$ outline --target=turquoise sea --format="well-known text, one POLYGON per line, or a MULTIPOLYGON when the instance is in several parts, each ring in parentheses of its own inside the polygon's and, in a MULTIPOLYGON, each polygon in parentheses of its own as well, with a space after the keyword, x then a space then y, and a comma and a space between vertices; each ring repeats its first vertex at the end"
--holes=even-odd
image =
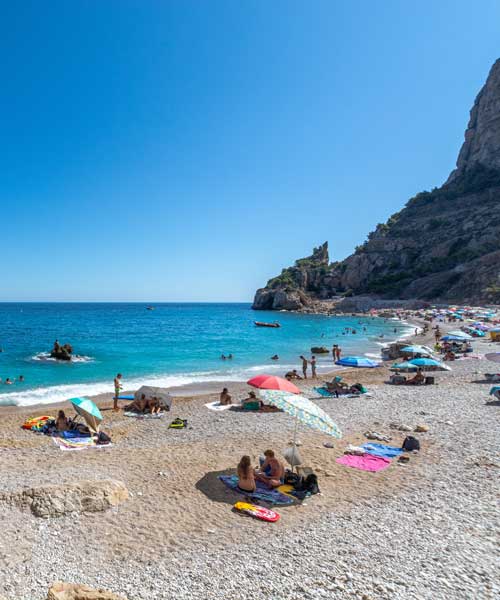
MULTIPOLYGON (((225 380, 243 380, 256 373, 267 372, 282 374, 288 369, 299 365, 298 356, 302 353, 310 354, 310 346, 340 344, 344 354, 365 354, 379 356, 381 344, 411 333, 411 326, 401 321, 376 318, 341 317, 253 311, 248 303, 226 304, 210 304, 168 303, 155 305, 155 310, 147 310, 147 304, 129 303, 1 303, 0 309, 0 371, 0 405, 11 404, 27 405, 60 401, 78 395, 89 395, 112 391, 112 381, 117 371, 123 373, 125 389, 133 389, 142 383, 170 386, 225 380), (78 359, 70 364, 53 361, 47 356, 56 338, 61 343, 71 342, 78 359), (280 320, 281 329, 256 328, 254 320, 265 321, 280 320), (17 380, 21 374, 26 380, 9 386, 3 383, 7 377, 17 380), (232 360, 221 361, 220 354, 234 354, 232 360), (343 334, 346 327, 356 328, 357 334, 343 334), (279 362, 269 360, 274 353, 280 356, 279 362)), ((319 357, 318 367, 325 369, 332 366, 331 357, 319 357)))

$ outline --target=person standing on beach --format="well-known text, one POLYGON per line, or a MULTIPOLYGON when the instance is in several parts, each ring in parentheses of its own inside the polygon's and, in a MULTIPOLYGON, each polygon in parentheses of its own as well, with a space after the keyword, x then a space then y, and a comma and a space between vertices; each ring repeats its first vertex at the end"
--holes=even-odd
POLYGON ((123 387, 121 383, 122 375, 121 373, 118 373, 114 379, 114 388, 115 392, 113 405, 113 409, 114 411, 118 411, 118 400, 120 393, 120 391, 123 387))
POLYGON ((332 347, 332 358, 334 363, 335 363, 337 355, 337 351, 338 345, 336 344, 335 343, 332 347))
POLYGON ((310 362, 312 374, 312 378, 315 379, 316 377, 316 357, 314 356, 313 355, 310 362))
POLYGON ((300 358, 302 361, 302 366, 303 378, 306 379, 307 379, 307 370, 308 362, 306 358, 302 355, 301 354, 300 358))
POLYGON ((338 346, 337 345, 336 352, 336 359, 337 361, 340 360, 341 356, 341 352, 342 352, 341 348, 338 346))

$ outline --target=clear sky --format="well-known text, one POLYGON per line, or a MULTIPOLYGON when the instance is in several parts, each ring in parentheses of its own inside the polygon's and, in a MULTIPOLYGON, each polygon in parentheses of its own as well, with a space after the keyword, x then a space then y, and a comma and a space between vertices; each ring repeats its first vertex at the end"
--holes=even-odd
POLYGON ((332 259, 344 259, 378 222, 384 221, 415 193, 441 184, 454 166, 472 104, 494 60, 500 55, 500 1, 421 0, 414 2, 399 0, 253 0, 73 0, 38 2, 2 2, 0 33, 2 69, 0 134, 1 138, 2 278, 0 300, 43 300, 246 301, 272 276, 328 239, 332 259))

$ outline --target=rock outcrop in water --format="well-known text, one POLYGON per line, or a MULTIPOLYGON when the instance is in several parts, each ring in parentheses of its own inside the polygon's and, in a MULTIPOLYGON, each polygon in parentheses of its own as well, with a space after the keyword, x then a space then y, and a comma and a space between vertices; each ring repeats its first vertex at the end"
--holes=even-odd
POLYGON ((457 167, 442 187, 421 193, 409 200, 404 208, 375 229, 355 252, 342 262, 329 263, 327 242, 316 249, 310 257, 296 261, 294 266, 286 269, 256 293, 253 308, 303 310, 318 300, 349 297, 352 306, 358 294, 380 301, 391 299, 415 299, 448 302, 477 303, 500 302, 500 58, 495 63, 472 108, 464 143, 457 158, 457 167))
POLYGON ((54 358, 58 360, 69 361, 72 359, 72 354, 73 350, 71 345, 69 344, 60 345, 57 339, 54 343, 53 349, 50 354, 51 358, 54 358))

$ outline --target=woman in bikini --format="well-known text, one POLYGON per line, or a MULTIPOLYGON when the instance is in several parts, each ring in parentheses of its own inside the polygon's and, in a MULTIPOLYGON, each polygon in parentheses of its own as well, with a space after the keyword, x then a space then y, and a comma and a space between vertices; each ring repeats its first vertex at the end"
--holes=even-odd
POLYGON ((241 459, 239 463, 237 468, 238 482, 238 486, 242 491, 251 493, 255 492, 256 488, 256 484, 253 470, 251 466, 251 460, 248 455, 244 455, 241 459))

